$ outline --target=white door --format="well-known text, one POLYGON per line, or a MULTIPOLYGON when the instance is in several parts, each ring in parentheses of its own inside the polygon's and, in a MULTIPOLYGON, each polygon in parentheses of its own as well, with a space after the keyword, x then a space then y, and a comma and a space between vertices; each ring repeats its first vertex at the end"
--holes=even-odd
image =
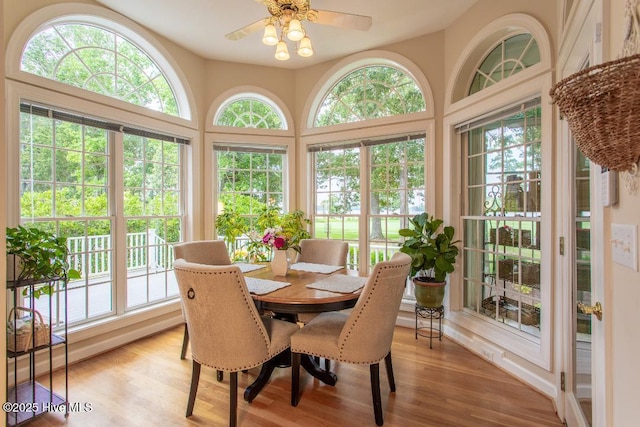
MULTIPOLYGON (((561 227, 564 244, 559 285, 563 290, 557 294, 561 299, 559 315, 562 319, 563 336, 564 414, 568 427, 584 426, 604 427, 606 418, 604 376, 604 333, 608 307, 604 299, 603 206, 600 192, 601 168, 590 162, 579 152, 572 140, 566 121, 562 119, 558 157, 563 174, 559 178, 558 199, 561 227), (593 312, 599 302, 603 312, 600 317, 593 312), (571 197, 567 197, 566 189, 570 189, 571 197)), ((564 78, 592 64, 601 62, 600 26, 603 5, 600 0, 573 2, 572 21, 565 26, 563 46, 573 46, 562 54, 559 60, 561 72, 560 78, 564 78)))

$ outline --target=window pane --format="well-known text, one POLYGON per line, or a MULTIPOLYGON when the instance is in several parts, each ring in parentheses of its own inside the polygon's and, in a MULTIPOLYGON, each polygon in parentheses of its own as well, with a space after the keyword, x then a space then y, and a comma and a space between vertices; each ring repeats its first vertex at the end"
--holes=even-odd
MULTIPOLYGON (((240 214, 245 224, 255 226, 258 216, 268 208, 275 208, 281 212, 285 209, 285 185, 284 164, 285 154, 265 154, 258 148, 252 152, 250 148, 243 152, 223 151, 215 150, 215 159, 217 166, 217 172, 218 204, 216 208, 217 214, 233 212, 240 214)), ((240 250, 248 241, 248 236, 240 236, 229 249, 235 259, 245 259, 249 256, 249 252, 240 250)), ((218 238, 225 238, 223 232, 218 231, 218 238)))
POLYGON ((464 306, 472 311, 536 337, 540 336, 541 290, 542 279, 540 275, 542 261, 540 235, 541 214, 540 209, 541 174, 539 153, 541 148, 540 107, 534 107, 526 112, 512 116, 464 134, 467 149, 465 161, 466 165, 467 185, 464 217, 464 306))
POLYGON ((177 289, 171 283, 173 256, 171 244, 181 240, 181 226, 182 222, 181 207, 182 190, 179 181, 182 175, 181 146, 172 142, 124 134, 123 141, 126 147, 131 147, 130 160, 125 162, 125 217, 127 225, 127 310, 177 296, 177 289))

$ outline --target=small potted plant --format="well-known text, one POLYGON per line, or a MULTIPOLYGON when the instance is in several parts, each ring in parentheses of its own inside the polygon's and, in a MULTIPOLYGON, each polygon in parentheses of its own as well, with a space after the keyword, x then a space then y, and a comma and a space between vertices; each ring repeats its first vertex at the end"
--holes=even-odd
POLYGON ((401 244, 400 251, 412 256, 411 273, 412 279, 415 286, 415 293, 417 304, 423 307, 432 308, 437 308, 441 306, 443 301, 447 274, 454 272, 454 266, 459 250, 456 245, 459 241, 453 241, 455 231, 453 226, 442 227, 443 221, 424 212, 409 219, 411 227, 398 230, 399 234, 407 239, 401 244))
MULTIPOLYGON (((35 227, 27 227, 19 226, 15 228, 7 227, 6 232, 7 274, 7 280, 16 282, 25 281, 45 281, 49 279, 61 279, 65 281, 80 278, 80 272, 71 268, 68 260, 69 252, 65 237, 58 237, 52 233, 35 227)), ((37 299, 42 293, 52 295, 53 289, 52 285, 44 285, 34 289, 34 295, 37 299)))

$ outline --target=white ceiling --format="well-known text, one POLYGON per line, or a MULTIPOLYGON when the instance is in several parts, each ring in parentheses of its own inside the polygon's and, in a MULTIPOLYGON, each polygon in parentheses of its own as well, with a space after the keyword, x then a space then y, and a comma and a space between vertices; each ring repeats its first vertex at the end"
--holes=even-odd
POLYGON ((315 50, 314 56, 307 58, 298 57, 293 51, 293 43, 289 42, 291 57, 288 61, 279 61, 274 58, 275 46, 265 46, 261 41, 263 31, 258 31, 236 41, 226 39, 225 35, 266 17, 270 16, 265 6, 257 0, 96 0, 100 3, 152 30, 195 53, 205 58, 210 59, 288 68, 299 68, 405 40, 444 29, 478 0, 369 0, 311 0, 311 8, 371 16, 373 24, 367 32, 311 23, 307 21, 303 22, 315 50))

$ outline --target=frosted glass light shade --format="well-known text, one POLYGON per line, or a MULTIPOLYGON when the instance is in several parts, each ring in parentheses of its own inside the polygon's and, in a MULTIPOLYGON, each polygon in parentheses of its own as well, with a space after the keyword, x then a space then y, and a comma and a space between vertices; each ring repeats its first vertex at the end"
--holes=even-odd
POLYGON ((276 49, 275 58, 279 60, 288 60, 290 56, 288 50, 287 44, 283 41, 279 41, 277 44, 276 49))
POLYGON ((309 57, 313 55, 314 53, 309 37, 305 36, 299 43, 299 47, 297 52, 299 56, 305 57, 309 57))
POLYGON ((305 35, 304 31, 299 20, 295 19, 291 19, 290 23, 289 21, 287 36, 290 40, 295 41, 300 41, 305 35))
POLYGON ((277 35, 277 32, 275 27, 273 24, 269 24, 265 26, 265 28, 264 35, 262 40, 264 44, 272 46, 277 44, 279 39, 277 35))

